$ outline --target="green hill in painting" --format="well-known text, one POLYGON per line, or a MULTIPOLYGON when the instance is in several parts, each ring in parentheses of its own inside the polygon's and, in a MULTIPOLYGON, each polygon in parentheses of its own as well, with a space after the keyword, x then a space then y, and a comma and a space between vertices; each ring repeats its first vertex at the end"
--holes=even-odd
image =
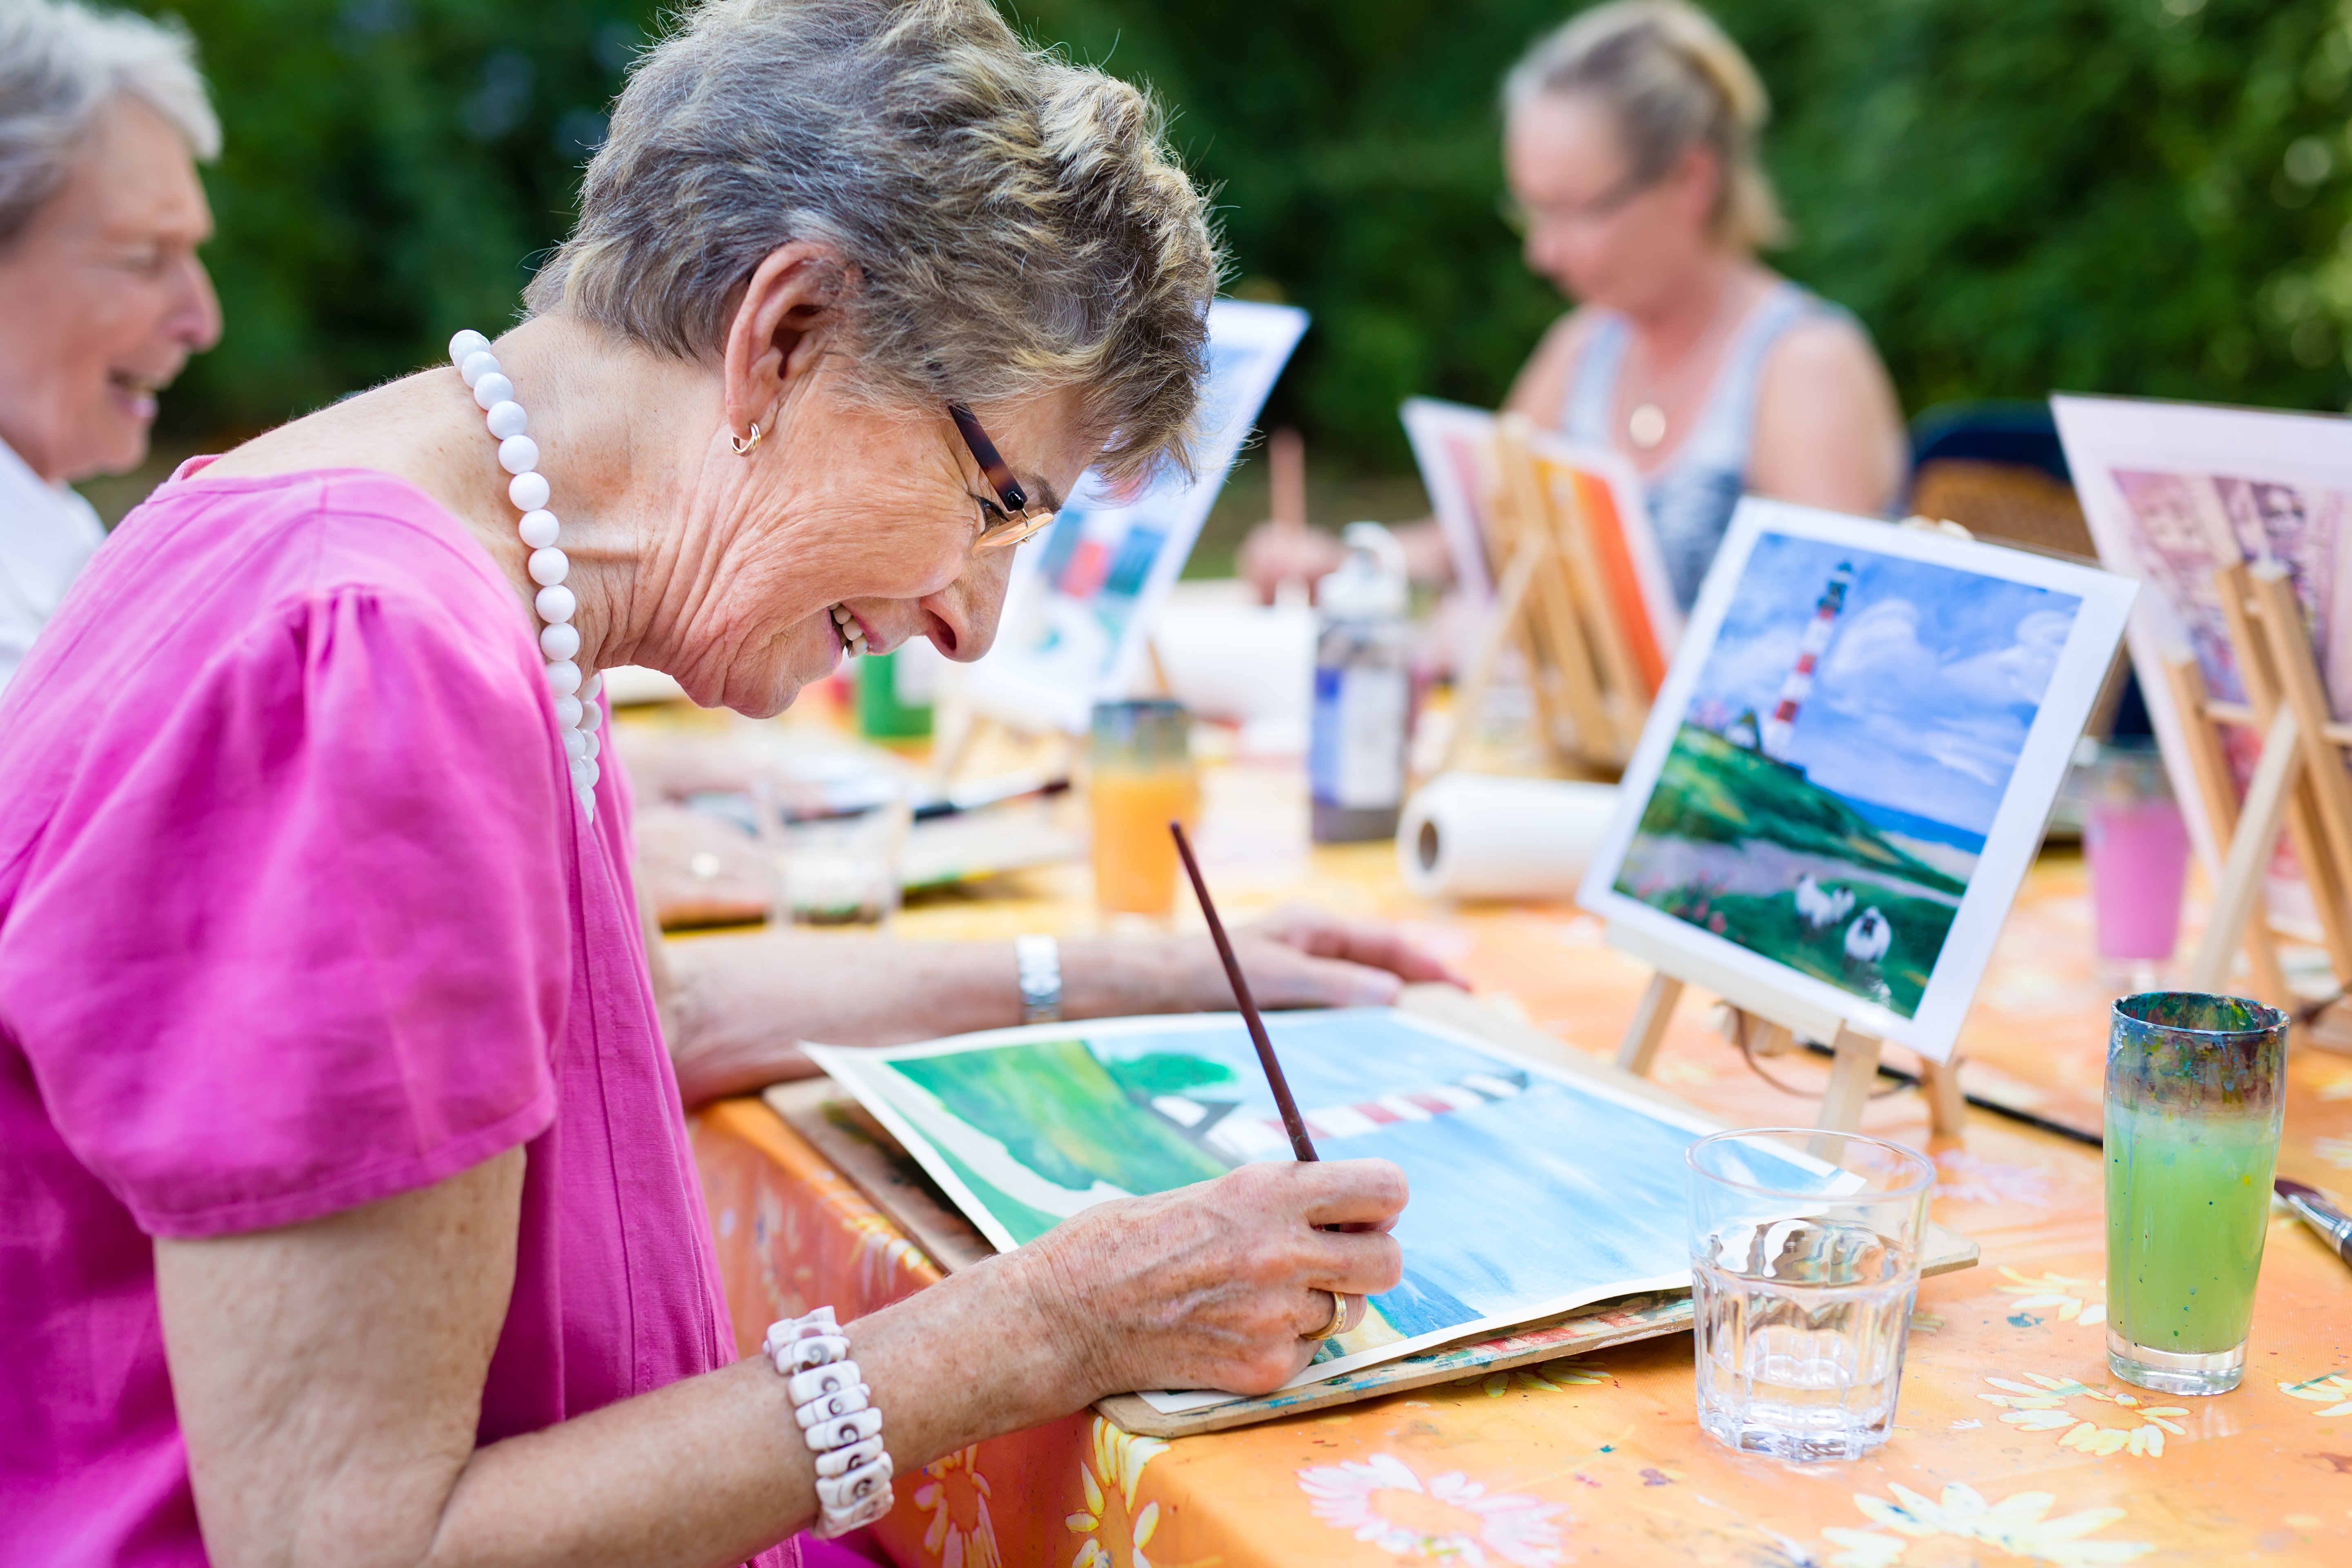
POLYGON ((1798 851, 1822 854, 1957 897, 1966 892, 1966 883, 1902 850, 1836 795, 1811 783, 1801 773, 1729 742, 1707 729, 1685 722, 1669 752, 1638 827, 1644 834, 1727 844, 1759 838, 1798 851))
MULTIPOLYGON (((1081 1039, 1071 1038, 896 1061, 893 1067, 971 1125, 1003 1143, 1013 1155, 1039 1177, 1080 1193, 1101 1179, 1136 1194, 1160 1192, 1223 1175, 1227 1165, 1189 1141, 1130 1094, 1081 1039)), ((1206 1073, 1184 1074, 1160 1063, 1160 1075, 1174 1082, 1231 1078, 1223 1066, 1202 1061, 1206 1073)))

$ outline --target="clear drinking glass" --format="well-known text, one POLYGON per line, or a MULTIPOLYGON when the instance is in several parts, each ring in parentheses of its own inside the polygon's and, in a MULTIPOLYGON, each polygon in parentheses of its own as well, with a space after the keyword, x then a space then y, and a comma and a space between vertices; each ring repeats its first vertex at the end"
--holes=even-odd
POLYGON ((1919 1269, 1919 1246, 1936 1168, 1923 1155, 1879 1139, 1806 1129, 1771 1128, 1717 1133, 1687 1149, 1698 1418, 1703 1429, 1729 1447, 1801 1463, 1857 1458, 1883 1446, 1891 1431, 1919 1269))
POLYGON ((2242 1373, 2281 1130, 2287 1016, 2246 998, 2161 991, 2122 998, 2113 1005, 2105 1097, 2109 1366, 2116 1377, 2140 1386, 2174 1394, 2214 1394, 2236 1388, 2242 1373))
POLYGON ((900 860, 911 813, 903 798, 893 798, 864 807, 821 815, 781 818, 773 809, 764 815, 772 826, 772 847, 777 869, 775 904, 770 914, 772 924, 852 925, 885 923, 898 909, 901 892, 900 860))
POLYGON ((1178 863, 1168 823, 1181 820, 1189 831, 1198 823, 1200 789, 1190 749, 1190 716, 1184 706, 1170 700, 1129 700, 1096 705, 1092 714, 1089 791, 1093 826, 1093 859, 1098 907, 1106 913, 1164 916, 1173 909, 1178 863))
POLYGON ((2093 898, 2095 948, 2105 969, 2126 975, 2131 989, 2147 990, 2175 952, 2190 846, 2188 834, 2154 738, 2138 736, 2101 742, 2090 771, 2084 847, 2093 898))

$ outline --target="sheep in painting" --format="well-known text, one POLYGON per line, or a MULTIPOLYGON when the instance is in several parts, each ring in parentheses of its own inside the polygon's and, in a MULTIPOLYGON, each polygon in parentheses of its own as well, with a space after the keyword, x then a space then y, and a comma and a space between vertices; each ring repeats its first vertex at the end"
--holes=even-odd
POLYGON ((1809 872, 1801 876, 1793 892, 1795 907, 1809 930, 1819 931, 1835 924, 1852 909, 1855 897, 1850 889, 1825 889, 1813 875, 1809 872))
POLYGON ((1843 943, 1844 952, 1849 960, 1864 964, 1875 964, 1884 958, 1891 944, 1892 926, 1877 907, 1873 906, 1864 910, 1847 930, 1843 943))

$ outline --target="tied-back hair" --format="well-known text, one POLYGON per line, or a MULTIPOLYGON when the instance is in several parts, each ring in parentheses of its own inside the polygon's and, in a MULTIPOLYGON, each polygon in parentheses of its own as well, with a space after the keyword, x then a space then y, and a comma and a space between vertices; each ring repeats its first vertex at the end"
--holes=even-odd
POLYGON ((185 29, 173 21, 159 23, 124 13, 97 10, 68 0, 0 0, 0 248, 13 241, 67 179, 74 157, 107 105, 121 94, 141 100, 171 123, 200 161, 218 156, 221 134, 185 29))
POLYGON ((1143 90, 1020 41, 986 0, 704 0, 637 60, 614 110, 608 139, 587 168, 578 226, 536 277, 526 298, 532 310, 574 314, 674 356, 718 355, 742 287, 767 254, 793 240, 836 251, 846 267, 845 318, 866 388, 882 401, 934 410, 945 400, 979 405, 1076 388, 1108 476, 1128 479, 1166 458, 1187 469, 1206 363, 1206 310, 1223 265, 1201 195, 1164 146, 1161 111, 1143 90))
POLYGON ((1538 41, 1508 73, 1503 92, 1507 114, 1541 97, 1589 92, 1610 108, 1619 126, 1635 182, 1643 185, 1664 177, 1688 148, 1704 143, 1716 153, 1722 182, 1713 222, 1718 240, 1746 251, 1787 242, 1788 229, 1769 180, 1759 161, 1759 138, 1770 111, 1767 95, 1748 58, 1707 15, 1686 0, 1612 0, 1576 16, 1538 41))

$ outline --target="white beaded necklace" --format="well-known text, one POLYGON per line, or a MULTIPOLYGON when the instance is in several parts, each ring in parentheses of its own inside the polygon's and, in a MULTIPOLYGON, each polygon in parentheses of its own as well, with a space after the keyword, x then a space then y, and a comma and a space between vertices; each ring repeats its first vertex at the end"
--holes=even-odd
POLYGON ((565 584, 570 562, 559 546, 560 521, 547 507, 551 495, 548 480, 537 469, 539 450, 527 433, 528 417, 484 334, 469 329, 455 333, 448 345, 449 357, 486 416, 488 431, 499 443, 499 465, 512 476, 507 493, 522 514, 518 531, 530 552, 527 570, 539 587, 534 606, 541 626, 539 640, 574 786, 584 811, 593 820, 603 714, 597 700, 602 689, 602 673, 584 674, 576 660, 582 640, 572 621, 577 607, 576 595, 565 584))

